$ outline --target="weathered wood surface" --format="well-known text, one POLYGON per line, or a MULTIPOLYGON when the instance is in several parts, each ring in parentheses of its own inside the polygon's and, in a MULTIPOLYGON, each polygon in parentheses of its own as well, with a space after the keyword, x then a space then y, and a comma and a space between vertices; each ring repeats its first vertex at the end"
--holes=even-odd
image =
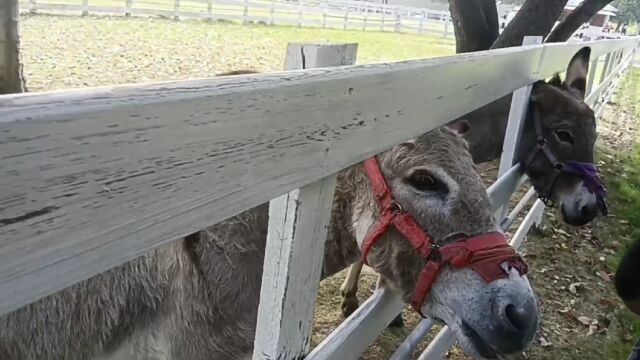
MULTIPOLYGON (((157 246, 200 229, 345 168, 406 139, 436 127, 566 66, 574 51, 555 57, 555 67, 542 62, 547 72, 536 72, 544 46, 506 49, 452 57, 396 63, 221 78, 33 94, 0 96, 0 313, 4 313, 136 257, 157 246)), ((620 47, 631 42, 612 41, 620 47)))
MULTIPOLYGON (((314 311, 324 257, 324 247, 330 220, 336 180, 336 175, 332 174, 311 184, 295 190, 270 201, 269 212, 269 225, 254 347, 253 360, 274 359, 286 360, 302 358, 308 352, 312 329, 314 311)), ((357 44, 302 44, 294 43, 288 45, 284 69, 302 69, 356 64, 357 44)))
POLYGON ((313 317, 323 261, 324 245, 328 229, 336 179, 333 174, 321 180, 291 192, 271 201, 269 211, 269 231, 267 235, 267 243, 253 357, 254 360, 273 359, 287 360, 292 359, 301 359, 308 352, 311 335, 313 317))
POLYGON ((317 44, 309 43, 292 43, 288 45, 284 69, 287 70, 293 70, 343 66, 350 65, 354 65, 356 62, 357 51, 358 47, 357 43, 333 44, 325 44, 321 43, 317 44))

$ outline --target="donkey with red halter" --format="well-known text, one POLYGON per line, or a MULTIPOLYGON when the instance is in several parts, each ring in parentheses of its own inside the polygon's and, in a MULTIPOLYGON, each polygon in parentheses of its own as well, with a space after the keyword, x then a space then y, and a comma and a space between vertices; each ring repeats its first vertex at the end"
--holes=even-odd
POLYGON ((400 205, 395 201, 375 158, 370 158, 364 162, 364 168, 381 211, 379 217, 369 230, 363 242, 362 249, 362 259, 368 266, 367 257, 371 249, 386 231, 394 227, 411 245, 418 254, 426 260, 426 264, 419 277, 412 296, 411 304, 414 309, 422 315, 422 306, 426 297, 441 269, 447 265, 459 268, 470 267, 488 283, 498 279, 508 277, 504 267, 516 269, 519 274, 523 275, 527 273, 527 267, 521 258, 508 243, 502 232, 491 232, 474 236, 469 236, 465 234, 452 234, 456 241, 443 245, 438 245, 416 221, 411 215, 404 211, 400 205))
MULTIPOLYGON (((539 197, 550 207, 559 204, 560 212, 565 222, 574 225, 582 225, 593 220, 598 213, 607 214, 606 197, 607 193, 598 175, 597 168, 592 162, 596 137, 596 127, 594 113, 584 102, 584 98, 590 53, 590 48, 586 47, 575 54, 569 64, 565 81, 561 81, 557 73, 549 82, 539 81, 533 84, 530 103, 516 151, 515 162, 521 164, 522 171, 527 174, 539 197)), ((480 163, 495 159, 501 156, 508 116, 501 110, 509 106, 500 106, 499 102, 510 101, 510 95, 497 102, 490 104, 447 125, 463 135, 468 142, 475 163, 480 163), (474 118, 473 125, 465 119, 474 118)), ((364 261, 358 261, 352 265, 341 288, 343 316, 348 317, 358 306, 357 283, 364 261)), ((391 325, 401 326, 403 319, 399 316, 391 325)))

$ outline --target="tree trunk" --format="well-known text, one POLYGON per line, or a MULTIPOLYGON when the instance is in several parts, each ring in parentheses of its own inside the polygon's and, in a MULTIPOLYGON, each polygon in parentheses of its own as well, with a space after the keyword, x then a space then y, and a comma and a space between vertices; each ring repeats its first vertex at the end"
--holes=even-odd
POLYGON ((19 23, 19 9, 17 0, 1 0, 0 5, 0 94, 17 93, 26 91, 23 75, 20 51, 19 32, 18 21, 19 23))
POLYGON ((551 33, 545 42, 562 42, 567 41, 578 28, 612 1, 613 0, 585 0, 560 23, 551 33))
POLYGON ((498 29, 497 12, 495 2, 490 0, 449 0, 451 14, 454 27, 454 32, 456 40, 456 53, 462 53, 487 50, 498 36, 498 29))
POLYGON ((493 41, 498 38, 499 34, 499 24, 497 8, 495 0, 480 0, 483 14, 487 25, 488 32, 493 41))
POLYGON ((554 26, 555 22, 561 14, 568 0, 527 0, 511 22, 507 26, 490 48, 493 49, 517 46, 521 46, 524 36, 541 36, 546 37, 554 26))

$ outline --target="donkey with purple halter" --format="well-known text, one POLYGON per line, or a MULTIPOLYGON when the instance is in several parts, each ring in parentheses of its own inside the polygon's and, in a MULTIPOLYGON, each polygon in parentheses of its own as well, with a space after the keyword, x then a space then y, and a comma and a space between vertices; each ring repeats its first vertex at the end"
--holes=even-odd
MULTIPOLYGON (((596 125, 594 113, 584 101, 590 54, 590 47, 584 47, 574 55, 568 66, 566 76, 563 82, 557 73, 550 81, 538 81, 532 85, 531 101, 516 151, 515 161, 521 163, 523 171, 527 174, 539 197, 549 206, 557 204, 563 219, 567 224, 579 226, 590 222, 599 214, 607 215, 606 200, 606 191, 599 177, 593 159, 596 136, 596 125)), ((500 157, 508 118, 508 110, 511 99, 509 95, 451 122, 449 126, 463 133, 470 146, 470 151, 476 163, 488 162, 500 157)))
MULTIPOLYGON (((548 146, 548 142, 543 134, 540 116, 540 112, 535 111, 536 104, 531 102, 529 106, 528 119, 533 117, 533 122, 536 134, 537 144, 537 149, 531 153, 525 164, 526 169, 541 153, 549 162, 553 168, 553 174, 547 188, 538 191, 538 197, 544 202, 546 206, 552 207, 554 204, 552 199, 552 195, 556 182, 560 176, 564 175, 583 180, 581 185, 596 197, 596 206, 605 217, 608 213, 608 209, 606 203, 607 191, 600 178, 596 165, 591 162, 571 161, 562 162, 557 158, 552 149, 548 146)), ((569 141, 569 137, 565 140, 569 141)))

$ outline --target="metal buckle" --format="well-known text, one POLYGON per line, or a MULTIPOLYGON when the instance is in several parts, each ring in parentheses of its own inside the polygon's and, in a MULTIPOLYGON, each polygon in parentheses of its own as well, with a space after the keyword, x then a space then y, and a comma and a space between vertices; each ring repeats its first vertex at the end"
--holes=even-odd
POLYGON ((399 213, 403 213, 404 211, 400 204, 398 203, 394 200, 392 200, 392 201, 389 205, 386 210, 397 214, 399 213))

